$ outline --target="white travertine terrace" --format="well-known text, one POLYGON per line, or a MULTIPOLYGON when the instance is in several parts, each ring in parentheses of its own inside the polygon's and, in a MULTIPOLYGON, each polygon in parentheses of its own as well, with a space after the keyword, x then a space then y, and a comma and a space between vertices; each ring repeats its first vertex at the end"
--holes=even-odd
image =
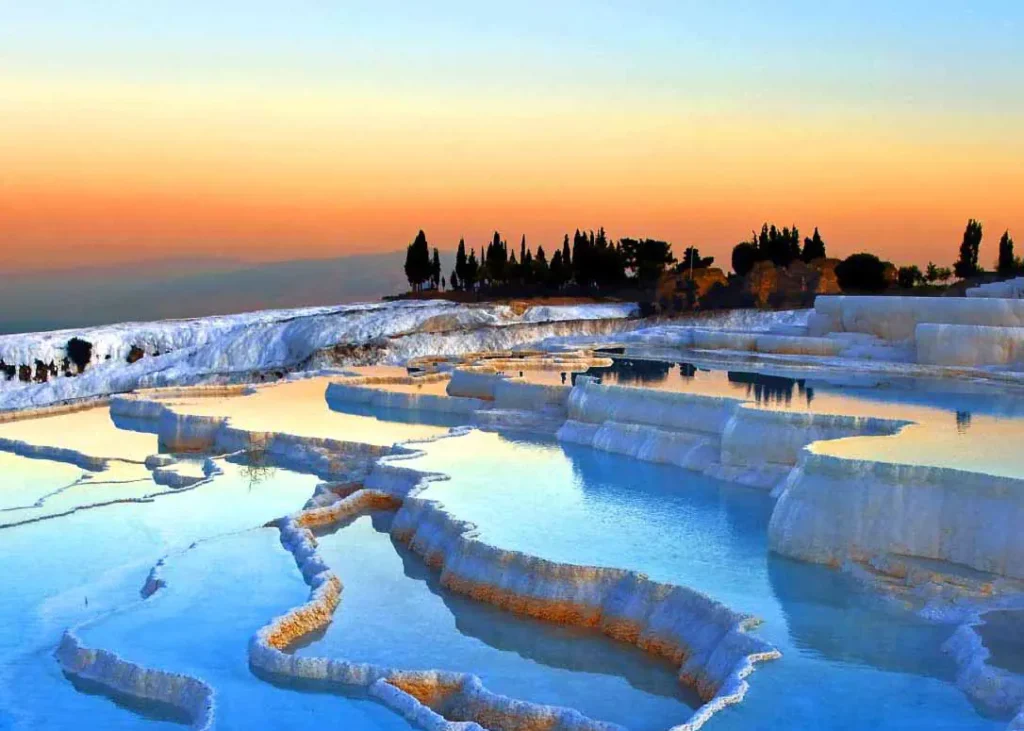
MULTIPOLYGON (((1007 577, 1024 578, 1024 538, 1017 529, 1024 517, 1024 481, 949 469, 847 459, 815 453, 813 443, 850 436, 895 435, 908 421, 753 409, 735 399, 603 385, 579 376, 574 387, 527 383, 480 368, 456 368, 444 395, 404 389, 384 390, 379 376, 342 379, 328 388, 328 398, 390 408, 418 409, 465 415, 470 425, 534 428, 544 420, 559 422, 558 438, 652 461, 671 463, 744 484, 775 490, 779 498, 769 526, 770 547, 780 554, 832 565, 896 554, 942 560, 1007 577)), ((217 417, 180 414, 157 393, 111 399, 111 413, 151 421, 163 444, 172 449, 225 453, 260 450, 280 464, 334 479, 366 478, 363 492, 322 490, 305 513, 281 522, 282 537, 311 587, 310 602, 263 629, 249 648, 253 665, 269 672, 360 686, 427 728, 450 728, 460 706, 467 721, 517 702, 488 693, 472 675, 412 673, 324 658, 296 658, 283 651, 291 640, 329 621, 342 590, 340 581, 320 560, 307 525, 338 520, 349 511, 400 505, 392 525, 392 534, 441 571, 445 587, 513 611, 591 627, 681 661, 681 675, 709 700, 683 728, 696 728, 724 704, 741 700, 752 663, 772 656, 773 649, 744 631, 747 620, 694 591, 655 583, 633 572, 558 564, 487 545, 475 536, 472 526, 447 513, 441 505, 416 496, 430 477, 400 464, 408 449, 242 430, 217 417)), ((962 687, 979 700, 991 686, 991 668, 978 666, 967 629, 949 647, 964 669, 962 687)), ((537 713, 543 728, 598 728, 588 719, 526 703, 516 713, 537 713)), ((913 333, 954 324, 914 323, 913 333)), ((427 376, 435 384, 448 376, 427 376)))
POLYGON ((1019 528, 1024 517, 1024 480, 980 474, 947 468, 905 465, 840 458, 822 454, 806 453, 786 482, 772 515, 769 530, 770 547, 779 553, 810 562, 837 564, 848 558, 864 560, 876 555, 890 553, 941 560, 1004 576, 1024 579, 1024 536, 1019 528))
MULTIPOLYGON (((983 285, 986 294, 969 294, 968 298, 857 296, 821 296, 816 299, 814 310, 808 322, 808 334, 816 336, 856 333, 872 336, 886 342, 906 342, 916 346, 916 362, 921 364, 964 367, 1021 365, 1024 352, 1024 302, 1018 297, 998 297, 988 293, 1002 292, 1002 288, 986 289, 995 285, 983 285)), ((1004 282, 1007 293, 1017 285, 1004 282)))
POLYGON ((603 385, 588 377, 579 377, 568 399, 568 420, 559 432, 559 439, 652 461, 670 463, 748 485, 770 489, 775 487, 797 463, 804 447, 816 441, 858 435, 892 435, 908 423, 896 420, 756 409, 732 398, 603 385))
POLYGON ((745 679, 755 663, 780 656, 774 647, 745 632, 755 621, 685 587, 656 583, 635 572, 555 563, 488 545, 473 536, 473 526, 452 517, 437 503, 414 496, 431 480, 444 477, 406 469, 385 459, 370 480, 390 490, 362 489, 331 505, 311 509, 279 523, 283 543, 293 554, 311 590, 309 601, 261 629, 250 643, 250 663, 267 673, 361 686, 406 717, 430 728, 448 728, 448 722, 477 721, 489 728, 607 729, 613 726, 588 719, 575 711, 523 702, 489 693, 475 676, 434 671, 416 673, 327 658, 297 658, 284 652, 288 645, 325 625, 341 600, 342 583, 320 559, 309 526, 331 524, 369 510, 398 508, 390 532, 441 572, 442 586, 510 611, 560 623, 588 627, 679 663, 681 680, 695 687, 706 701, 677 731, 696 730, 719 709, 741 700, 748 687, 745 679), (433 717, 439 703, 447 719, 433 717))
POLYGON ((315 538, 307 526, 329 524, 373 510, 393 509, 401 502, 388 494, 370 490, 360 490, 332 505, 312 509, 278 522, 282 543, 293 555, 311 591, 307 603, 273 620, 256 633, 249 645, 250 664, 264 673, 292 678, 323 681, 340 687, 363 688, 386 705, 423 728, 447 731, 488 728, 532 728, 556 731, 614 731, 617 726, 592 720, 574 710, 519 701, 489 692, 476 677, 468 674, 440 671, 411 671, 323 657, 298 657, 284 652, 290 644, 328 624, 340 601, 343 586, 340 579, 329 569, 317 553, 315 538))
POLYGON ((195 731, 207 731, 214 727, 215 707, 213 690, 207 683, 187 675, 172 673, 156 669, 149 669, 125 660, 115 653, 100 649, 91 649, 83 646, 75 633, 69 630, 64 633, 55 655, 63 670, 72 676, 99 684, 111 692, 123 694, 142 700, 160 702, 187 714, 195 731))
POLYGON ((971 298, 986 298, 1017 299, 1024 298, 1024 277, 1017 277, 1012 279, 996 282, 989 283, 967 289, 965 293, 966 297, 971 298))

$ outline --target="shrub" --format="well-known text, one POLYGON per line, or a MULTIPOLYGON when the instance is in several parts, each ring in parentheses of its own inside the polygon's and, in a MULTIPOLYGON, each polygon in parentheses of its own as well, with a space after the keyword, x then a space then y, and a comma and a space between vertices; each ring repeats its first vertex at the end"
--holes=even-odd
POLYGON ((734 247, 731 260, 732 267, 734 271, 738 276, 743 277, 751 271, 756 263, 761 259, 760 253, 755 245, 750 242, 741 242, 734 247))
POLYGON ((923 283, 925 280, 923 275, 918 266, 914 265, 899 267, 898 274, 898 283, 900 288, 908 289, 923 283))
POLYGON ((886 290, 885 265, 877 256, 867 253, 857 253, 848 257, 837 265, 835 271, 841 289, 845 291, 857 291, 876 292, 886 290))
POLYGON ((68 357, 75 365, 79 373, 84 372, 91 361, 92 353, 92 344, 88 341, 77 337, 73 337, 67 342, 66 349, 66 353, 68 357))

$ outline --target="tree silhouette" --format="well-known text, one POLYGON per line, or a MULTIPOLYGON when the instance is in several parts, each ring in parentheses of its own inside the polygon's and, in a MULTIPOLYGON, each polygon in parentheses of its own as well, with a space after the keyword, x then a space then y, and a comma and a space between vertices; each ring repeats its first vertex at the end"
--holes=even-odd
POLYGON ((457 288, 455 283, 458 282, 460 286, 464 286, 468 279, 467 274, 468 259, 467 259, 464 239, 460 238, 457 251, 455 267, 454 271, 457 276, 451 278, 453 288, 457 288))
POLYGON ((466 264, 464 275, 460 277, 460 283, 464 290, 473 290, 478 280, 480 267, 476 257, 475 251, 471 249, 466 264))
POLYGON ((563 256, 563 250, 556 249, 551 262, 548 281, 549 285, 556 289, 560 289, 565 286, 568 281, 570 273, 568 267, 565 266, 563 256))
POLYGON ((433 252, 433 256, 431 264, 431 270, 430 279, 434 288, 437 289, 441 282, 441 267, 438 249, 434 247, 433 252))
POLYGON ((898 268, 898 284, 901 288, 908 289, 918 285, 924 283, 925 278, 917 265, 911 265, 898 268))
POLYGON ((998 274, 1007 275, 1014 273, 1018 268, 1018 263, 1014 256, 1014 243, 1007 229, 999 240, 999 252, 997 268, 998 274))
POLYGON ((818 228, 814 227, 813 237, 805 238, 804 242, 804 246, 801 257, 804 262, 809 262, 817 259, 826 257, 825 243, 821 237, 818 228))
POLYGON ((754 241, 742 242, 736 245, 732 251, 731 262, 733 270, 738 276, 743 277, 747 275, 761 258, 756 241, 756 236, 754 241))
POLYGON ((939 267, 932 262, 928 262, 924 277, 926 282, 930 283, 943 282, 949 280, 952 276, 952 270, 947 267, 939 267))
POLYGON ((885 278, 885 264, 875 255, 868 253, 857 253, 846 258, 836 266, 835 272, 841 289, 845 291, 864 291, 875 292, 885 290, 887 285, 885 278))
POLYGON ((959 250, 959 257, 954 266, 954 273, 961 279, 976 275, 980 270, 978 266, 979 252, 983 234, 981 223, 974 219, 970 219, 967 224, 959 250))
POLYGON ((685 248, 683 258, 677 267, 679 271, 687 272, 693 270, 708 268, 714 262, 714 257, 701 257, 698 249, 693 246, 685 248))
POLYGON ((428 244, 424 231, 420 230, 414 240, 407 248, 407 253, 404 268, 405 273, 411 287, 415 291, 420 290, 424 282, 430 280, 433 270, 428 244))
POLYGON ((656 282, 662 273, 670 266, 676 263, 670 243, 661 240, 622 238, 619 243, 622 251, 623 265, 632 278, 642 285, 648 285, 656 282))

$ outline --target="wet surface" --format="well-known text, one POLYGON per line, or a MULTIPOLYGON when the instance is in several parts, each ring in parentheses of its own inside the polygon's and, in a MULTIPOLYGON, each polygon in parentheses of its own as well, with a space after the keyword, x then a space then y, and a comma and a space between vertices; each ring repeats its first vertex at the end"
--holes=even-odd
POLYGON ((747 700, 712 720, 715 728, 731 729, 789 727, 837 729, 876 727, 882 729, 931 728, 1003 728, 1004 720, 982 718, 954 684, 954 662, 939 649, 954 627, 929 623, 887 604, 848 575, 823 567, 786 560, 768 552, 767 525, 773 501, 765 494, 664 465, 654 465, 578 447, 476 433, 426 445, 427 455, 406 465, 449 473, 453 479, 431 485, 425 496, 441 501, 454 514, 479 525, 481 539, 503 548, 521 550, 557 561, 634 568, 656 579, 694 587, 738 610, 753 613, 765 621, 757 632, 780 648, 784 659, 757 667, 747 700))

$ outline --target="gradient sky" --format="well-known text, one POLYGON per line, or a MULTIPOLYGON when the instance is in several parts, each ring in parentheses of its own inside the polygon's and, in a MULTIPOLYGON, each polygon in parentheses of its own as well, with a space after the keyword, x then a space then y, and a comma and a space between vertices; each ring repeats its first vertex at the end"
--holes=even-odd
POLYGON ((477 246, 497 227, 510 240, 554 245, 567 230, 605 226, 610 234, 666 237, 678 247, 695 243, 727 265, 731 246, 765 220, 821 229, 834 256, 868 248, 901 263, 952 262, 967 217, 984 222, 983 264, 994 262, 998 235, 1009 226, 1024 248, 1024 4, 1017 2, 533 2, 497 3, 465 2, 67 2, 0 0, 0 266, 8 270, 194 256, 262 261, 399 249, 424 227, 433 246, 451 250, 461 234, 477 246))

